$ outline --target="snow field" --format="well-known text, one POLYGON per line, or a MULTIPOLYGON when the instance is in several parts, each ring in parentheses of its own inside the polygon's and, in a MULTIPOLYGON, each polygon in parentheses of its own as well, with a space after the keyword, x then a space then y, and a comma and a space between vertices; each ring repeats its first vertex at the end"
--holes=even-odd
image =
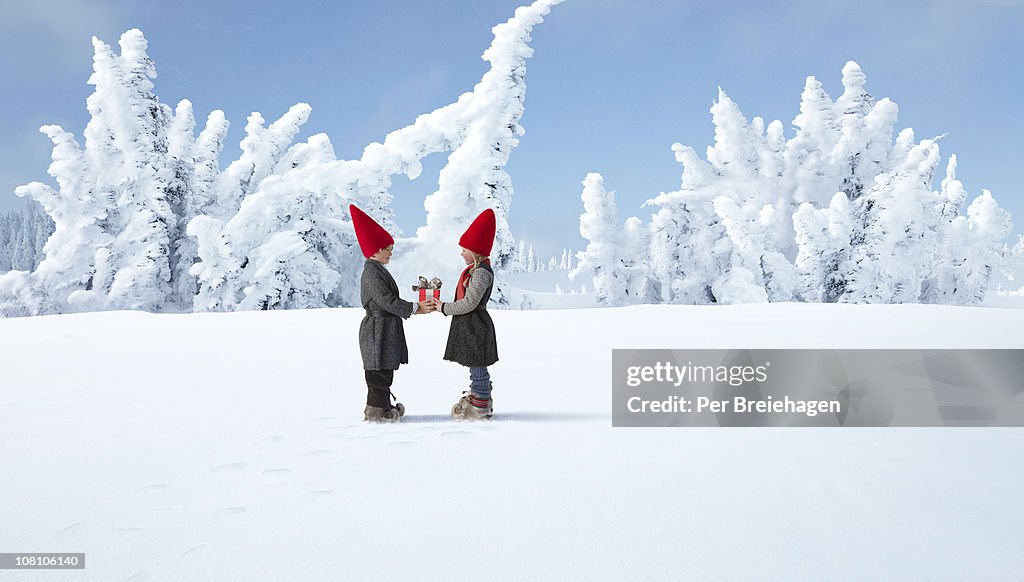
POLYGON ((488 423, 453 423, 447 411, 469 380, 465 369, 441 360, 449 320, 437 315, 416 316, 406 324, 412 362, 397 372, 394 390, 410 410, 399 426, 361 423, 364 387, 356 339, 359 309, 174 315, 116 312, 0 320, 0 352, 11 356, 0 382, 0 458, 5 459, 0 488, 0 547, 5 551, 86 551, 85 571, 12 573, 17 580, 358 580, 751 579, 1001 579, 1024 564, 1012 542, 1022 534, 1024 506, 1020 499, 1024 436, 1019 429, 614 429, 610 425, 611 348, 764 347, 1020 347, 1021 310, 912 305, 890 306, 774 304, 718 307, 642 307, 494 313, 502 361, 492 367, 497 417, 488 423))

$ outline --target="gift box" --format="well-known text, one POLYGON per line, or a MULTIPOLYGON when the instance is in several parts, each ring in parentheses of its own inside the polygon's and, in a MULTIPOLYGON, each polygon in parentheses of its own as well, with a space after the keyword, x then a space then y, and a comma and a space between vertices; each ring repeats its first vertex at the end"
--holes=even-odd
POLYGON ((425 277, 421 276, 419 278, 419 283, 413 286, 413 290, 418 292, 418 301, 425 301, 431 298, 436 299, 440 299, 440 291, 442 284, 441 280, 436 277, 428 281, 425 277))

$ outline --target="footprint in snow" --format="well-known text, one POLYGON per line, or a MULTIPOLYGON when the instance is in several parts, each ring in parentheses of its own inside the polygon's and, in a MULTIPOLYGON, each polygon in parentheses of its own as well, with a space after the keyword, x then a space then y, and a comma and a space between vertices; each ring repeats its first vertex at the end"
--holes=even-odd
POLYGON ((240 462, 232 462, 234 463, 229 463, 215 466, 210 468, 211 471, 220 472, 227 471, 231 471, 243 469, 247 467, 246 463, 240 462))
POLYGON ((137 489, 140 491, 154 491, 166 489, 170 486, 165 483, 155 483, 151 484, 148 484, 137 489))
POLYGON ((235 515, 243 513, 247 511, 247 508, 244 506, 233 506, 222 509, 218 513, 224 516, 231 515, 235 515))
POLYGON ((159 512, 183 512, 183 506, 162 506, 160 507, 156 507, 151 510, 159 512))
POLYGON ((58 531, 56 535, 59 536, 67 535, 71 534, 75 534, 85 527, 86 522, 82 521, 77 521, 69 525, 58 531))

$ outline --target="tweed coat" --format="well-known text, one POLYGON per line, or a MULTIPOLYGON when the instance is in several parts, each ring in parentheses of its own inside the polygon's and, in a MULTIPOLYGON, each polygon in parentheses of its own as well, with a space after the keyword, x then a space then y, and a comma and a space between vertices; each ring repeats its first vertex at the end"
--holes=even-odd
POLYGON ((400 299, 398 285, 382 263, 368 258, 365 263, 360 282, 361 304, 368 311, 361 322, 359 330, 359 344, 364 370, 397 370, 400 364, 408 364, 408 350, 402 320, 411 316, 414 309, 414 303, 400 299))
POLYGON ((493 271, 488 263, 481 263, 471 276, 464 298, 442 305, 442 314, 453 316, 444 357, 445 360, 453 361, 468 367, 486 367, 498 361, 497 344, 494 326, 486 308, 493 286, 493 271))

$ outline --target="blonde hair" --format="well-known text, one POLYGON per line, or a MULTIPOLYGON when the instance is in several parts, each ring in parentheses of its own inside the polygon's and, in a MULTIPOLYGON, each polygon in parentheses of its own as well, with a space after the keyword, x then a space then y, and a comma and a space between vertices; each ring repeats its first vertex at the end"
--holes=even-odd
POLYGON ((466 279, 464 285, 463 283, 464 288, 468 288, 469 282, 471 278, 475 271, 484 260, 488 260, 490 256, 485 256, 478 253, 469 249, 464 249, 470 252, 473 258, 473 264, 469 271, 466 279))

